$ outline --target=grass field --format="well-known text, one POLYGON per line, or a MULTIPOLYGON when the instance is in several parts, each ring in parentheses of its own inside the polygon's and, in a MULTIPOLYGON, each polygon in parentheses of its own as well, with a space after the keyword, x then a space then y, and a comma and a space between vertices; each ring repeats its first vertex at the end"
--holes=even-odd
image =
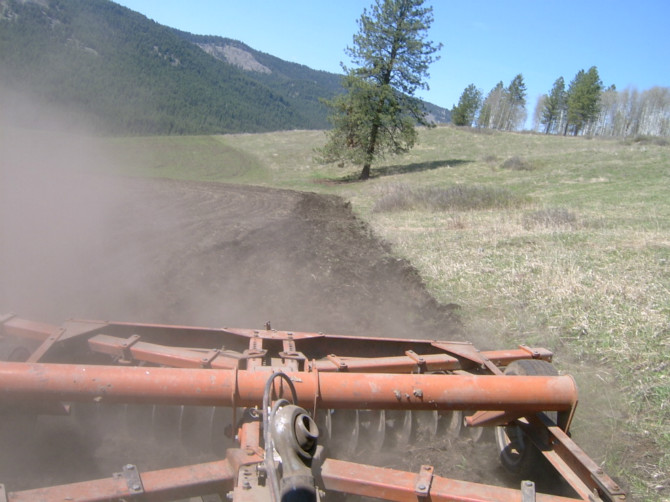
POLYGON ((353 209, 384 239, 391 243, 396 253, 411 260, 438 301, 458 303, 472 339, 479 345, 535 344, 555 351, 558 369, 574 374, 580 386, 581 404, 575 424, 575 440, 630 490, 632 500, 670 500, 670 145, 647 137, 633 140, 575 138, 513 133, 485 132, 443 127, 421 131, 419 144, 408 155, 388 159, 374 169, 370 182, 356 182, 357 167, 319 166, 313 149, 325 141, 322 132, 302 131, 252 135, 105 139, 105 147, 124 167, 124 174, 251 184, 337 194, 351 201, 353 209))

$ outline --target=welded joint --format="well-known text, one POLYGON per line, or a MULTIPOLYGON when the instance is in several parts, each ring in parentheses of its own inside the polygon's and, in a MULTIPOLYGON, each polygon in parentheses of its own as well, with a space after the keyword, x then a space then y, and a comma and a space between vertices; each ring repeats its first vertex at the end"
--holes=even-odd
POLYGON ((426 499, 429 497, 434 471, 434 467, 429 465, 422 465, 420 470, 418 474, 417 481, 415 485, 415 493, 419 499, 426 499))
POLYGON ((521 488, 522 502, 536 502, 536 494, 535 483, 529 480, 525 480, 521 482, 521 488))

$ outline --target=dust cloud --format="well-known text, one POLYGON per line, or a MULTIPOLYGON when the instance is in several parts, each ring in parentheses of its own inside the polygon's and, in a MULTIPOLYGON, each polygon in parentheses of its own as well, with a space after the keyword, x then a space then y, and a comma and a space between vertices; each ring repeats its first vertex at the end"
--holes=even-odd
MULTIPOLYGON (((278 329, 410 338, 455 339, 461 332, 453 307, 440 305, 429 295, 415 270, 402 260, 395 259, 340 198, 293 191, 173 180, 139 179, 115 175, 122 169, 109 147, 110 141, 88 133, 82 122, 59 122, 59 111, 27 99, 0 94, 0 313, 15 312, 19 317, 57 324, 71 317, 119 321, 261 328, 268 319, 278 329)), ((42 425, 31 442, 10 458, 0 453, 0 479, 13 489, 109 476, 120 464, 138 461, 116 443, 90 441, 69 417, 39 417, 42 425), (42 472, 40 480, 32 479, 30 472, 42 472)), ((148 463, 151 452, 142 452, 148 463)))
POLYGON ((58 113, 29 101, 4 99, 1 128, 0 201, 0 312, 11 311, 22 317, 58 324, 69 317, 107 320, 261 328, 268 319, 278 329, 415 338, 453 338, 459 327, 452 309, 438 305, 426 291, 416 271, 405 262, 392 257, 388 249, 373 236, 340 198, 293 191, 185 181, 136 179, 113 175, 121 168, 106 141, 69 126, 58 127, 58 113))
MULTIPOLYGON (((142 277, 143 263, 134 263, 121 274, 113 262, 118 259, 118 248, 110 232, 118 205, 123 203, 125 196, 118 178, 100 173, 114 171, 112 161, 106 156, 99 141, 76 130, 58 126, 58 115, 53 109, 18 96, 14 92, 11 103, 5 94, 2 100, 3 113, 0 125, 0 251, 0 307, 3 312, 12 311, 23 317, 57 323, 71 316, 93 315, 103 305, 118 306, 127 292, 133 290, 142 277)), ((110 312, 104 308, 98 314, 103 316, 110 312)))

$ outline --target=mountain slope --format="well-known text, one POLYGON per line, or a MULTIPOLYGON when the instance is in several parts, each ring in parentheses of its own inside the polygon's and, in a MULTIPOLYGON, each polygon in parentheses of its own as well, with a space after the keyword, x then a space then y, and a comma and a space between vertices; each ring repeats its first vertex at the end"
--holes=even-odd
POLYGON ((304 116, 311 121, 305 128, 327 128, 329 124, 326 119, 327 111, 320 101, 321 98, 329 98, 341 91, 341 76, 329 72, 314 70, 306 66, 282 60, 274 56, 257 51, 238 41, 221 37, 195 35, 175 30, 184 39, 196 45, 219 61, 231 64, 245 71, 248 78, 284 97, 290 104, 303 112, 304 116))
POLYGON ((185 134, 255 132, 289 129, 328 128, 327 111, 318 99, 332 97, 339 89, 339 76, 281 60, 254 50, 239 42, 219 37, 196 36, 162 26, 140 14, 107 0, 0 0, 0 85, 28 93, 42 101, 53 103, 87 117, 87 124, 106 132, 130 134, 185 134))

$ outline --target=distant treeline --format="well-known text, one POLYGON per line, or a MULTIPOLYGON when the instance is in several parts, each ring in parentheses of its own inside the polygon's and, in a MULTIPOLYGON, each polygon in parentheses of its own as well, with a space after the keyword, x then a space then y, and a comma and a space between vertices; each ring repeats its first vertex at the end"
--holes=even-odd
MULTIPOLYGON (((557 79, 549 93, 541 96, 538 100, 533 118, 533 129, 548 134, 608 136, 670 136, 670 88, 656 87, 642 92, 632 89, 618 91, 613 85, 605 89, 599 76, 597 68, 593 66, 587 70, 580 70, 567 87, 563 76, 557 79)), ((452 110, 453 124, 500 130, 519 130, 527 120, 524 77, 519 73, 507 87, 500 81, 484 98, 482 91, 472 83, 463 91, 458 104, 452 110)))
MULTIPOLYGON (((640 92, 635 89, 627 89, 619 91, 611 87, 598 94, 597 112, 593 114, 578 133, 583 135, 627 137, 632 136, 670 136, 670 88, 664 87, 656 87, 640 92)), ((569 108, 556 108, 556 113, 551 115, 548 111, 553 107, 551 94, 541 96, 538 102, 535 114, 535 128, 545 133, 564 134, 570 130, 569 115, 569 108)))

